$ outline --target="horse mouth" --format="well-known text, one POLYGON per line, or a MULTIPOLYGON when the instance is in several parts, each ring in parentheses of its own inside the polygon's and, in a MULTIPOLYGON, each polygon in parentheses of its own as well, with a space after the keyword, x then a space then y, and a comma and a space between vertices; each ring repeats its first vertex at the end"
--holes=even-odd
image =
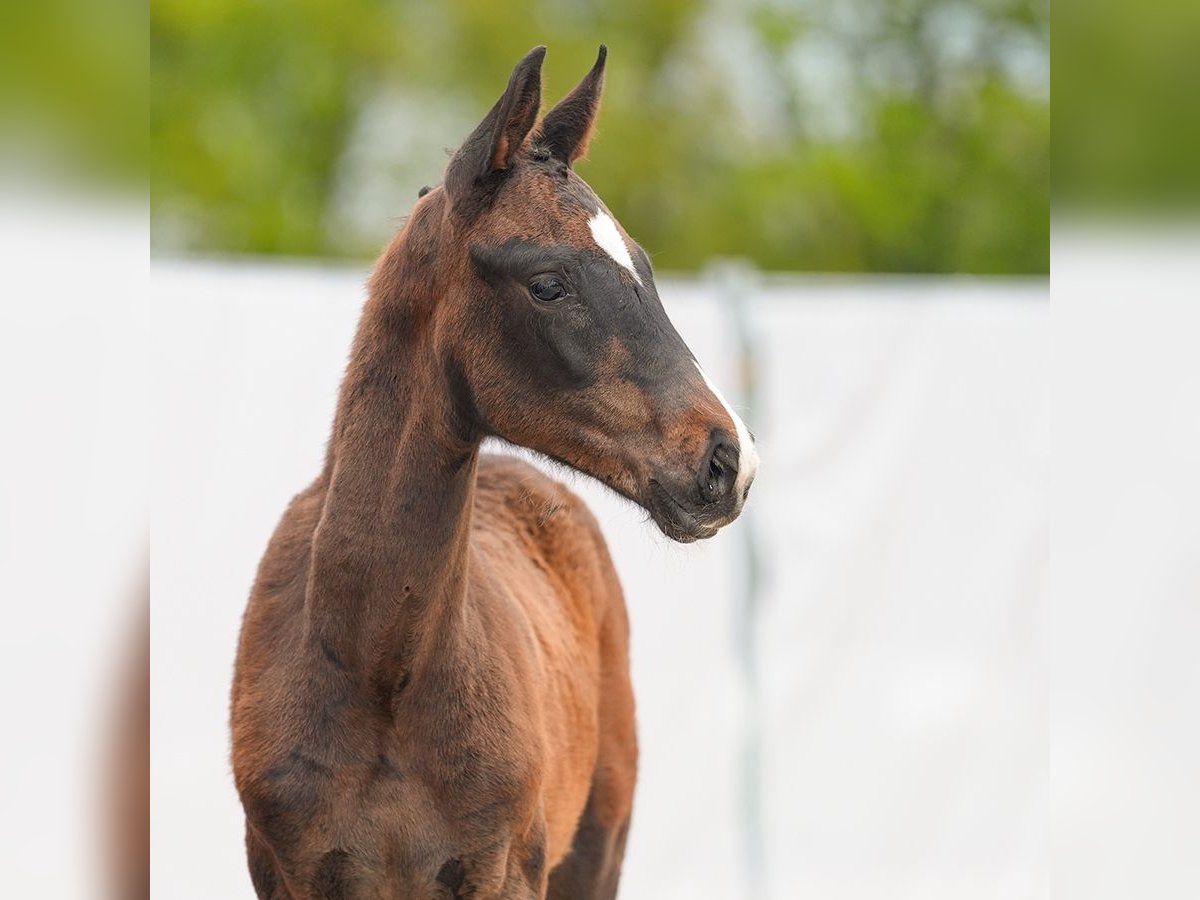
POLYGON ((649 479, 649 500, 647 508, 658 527, 668 537, 680 543, 690 543, 700 539, 710 538, 718 532, 719 526, 704 523, 694 513, 681 503, 656 479, 649 479))

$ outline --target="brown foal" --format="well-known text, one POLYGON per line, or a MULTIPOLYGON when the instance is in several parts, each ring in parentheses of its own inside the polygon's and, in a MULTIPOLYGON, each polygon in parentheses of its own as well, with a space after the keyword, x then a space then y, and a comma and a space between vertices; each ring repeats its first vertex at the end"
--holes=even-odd
POLYGON ((632 807, 637 757, 626 610, 620 586, 596 521, 576 496, 526 463, 479 453, 482 439, 498 435, 595 477, 646 509, 666 535, 683 542, 708 537, 739 514, 758 463, 750 434, 707 379, 661 309, 649 260, 571 167, 586 151, 599 103, 606 55, 603 46, 595 66, 576 89, 539 122, 543 47, 519 62, 502 97, 451 159, 442 184, 424 194, 376 266, 339 399, 324 470, 287 508, 261 563, 243 623, 232 695, 233 768, 244 809, 249 873, 260 898, 614 898, 632 807))

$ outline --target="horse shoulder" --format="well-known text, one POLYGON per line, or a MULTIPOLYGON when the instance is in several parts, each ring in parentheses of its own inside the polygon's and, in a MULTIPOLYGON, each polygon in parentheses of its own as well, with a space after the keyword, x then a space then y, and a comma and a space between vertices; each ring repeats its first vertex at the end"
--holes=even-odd
POLYGON ((605 708, 608 673, 627 663, 628 625, 622 592, 597 521, 579 496, 529 464, 513 458, 481 456, 477 491, 475 541, 492 568, 491 579, 506 582, 493 596, 510 598, 503 605, 525 623, 536 650, 528 662, 535 664, 529 680, 536 694, 540 734, 546 753, 542 787, 547 825, 546 862, 553 866, 568 850, 589 792, 603 734, 610 724, 605 708))
POLYGON ((597 626, 614 614, 623 619, 624 605, 620 584, 602 532, 594 515, 578 495, 534 466, 514 457, 486 454, 480 456, 476 506, 477 519, 476 536, 489 532, 488 539, 505 541, 508 548, 523 551, 518 563, 536 568, 554 584, 563 600, 594 620, 597 626))
POLYGON ((237 651, 231 700, 232 764, 236 780, 253 779, 276 766, 275 751, 289 740, 287 733, 296 727, 294 703, 280 703, 280 696, 292 696, 287 686, 295 682, 281 669, 292 669, 300 657, 301 619, 313 530, 320 513, 323 491, 317 483, 294 497, 278 523, 259 566, 244 615, 237 651))

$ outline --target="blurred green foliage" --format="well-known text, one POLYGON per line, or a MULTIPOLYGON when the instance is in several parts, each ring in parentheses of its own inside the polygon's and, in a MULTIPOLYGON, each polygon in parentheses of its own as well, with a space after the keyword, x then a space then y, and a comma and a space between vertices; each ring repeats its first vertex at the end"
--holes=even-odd
POLYGON ((545 101, 552 104, 587 71, 602 40, 610 49, 606 98, 590 159, 577 167, 663 270, 697 270, 714 256, 740 256, 773 270, 912 272, 1046 273, 1049 265, 1049 12, 1046 0, 806 0, 796 3, 668 0, 415 2, 408 0, 154 0, 151 15, 151 178, 155 252, 237 252, 361 257, 374 255, 425 184, 437 182, 446 155, 498 96, 514 63, 534 44, 548 44, 545 101))
POLYGON ((78 178, 122 187, 139 186, 143 181, 148 153, 145 114, 147 104, 146 9, 130 3, 114 4, 99 0, 42 0, 36 3, 0 3, 0 170, 17 179, 78 178))
POLYGON ((1055 200, 1080 213, 1194 214, 1200 204, 1200 104, 1196 103, 1200 80, 1200 4, 1192 0, 1155 0, 1137 5, 1114 0, 1067 0, 1059 8, 1055 30, 1058 55, 1053 82, 1059 113, 1054 150, 1055 200))

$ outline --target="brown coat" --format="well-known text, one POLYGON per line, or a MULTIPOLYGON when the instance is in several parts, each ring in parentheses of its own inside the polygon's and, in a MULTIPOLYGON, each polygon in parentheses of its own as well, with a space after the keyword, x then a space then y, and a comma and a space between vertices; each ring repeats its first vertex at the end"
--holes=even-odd
POLYGON ((605 52, 582 83, 539 123, 541 47, 519 63, 504 94, 450 162, 443 185, 426 192, 376 267, 342 387, 324 471, 288 508, 262 560, 243 623, 232 697, 233 769, 245 812, 248 861, 256 891, 261 898, 432 898, 608 900, 615 896, 631 811, 637 759, 625 602, 597 523, 575 495, 523 462, 480 454, 481 440, 492 434, 539 451, 602 481, 647 510, 666 535, 683 542, 709 537, 741 512, 757 462, 747 429, 712 388, 661 308, 648 259, 570 167, 586 150, 599 101, 605 52))

